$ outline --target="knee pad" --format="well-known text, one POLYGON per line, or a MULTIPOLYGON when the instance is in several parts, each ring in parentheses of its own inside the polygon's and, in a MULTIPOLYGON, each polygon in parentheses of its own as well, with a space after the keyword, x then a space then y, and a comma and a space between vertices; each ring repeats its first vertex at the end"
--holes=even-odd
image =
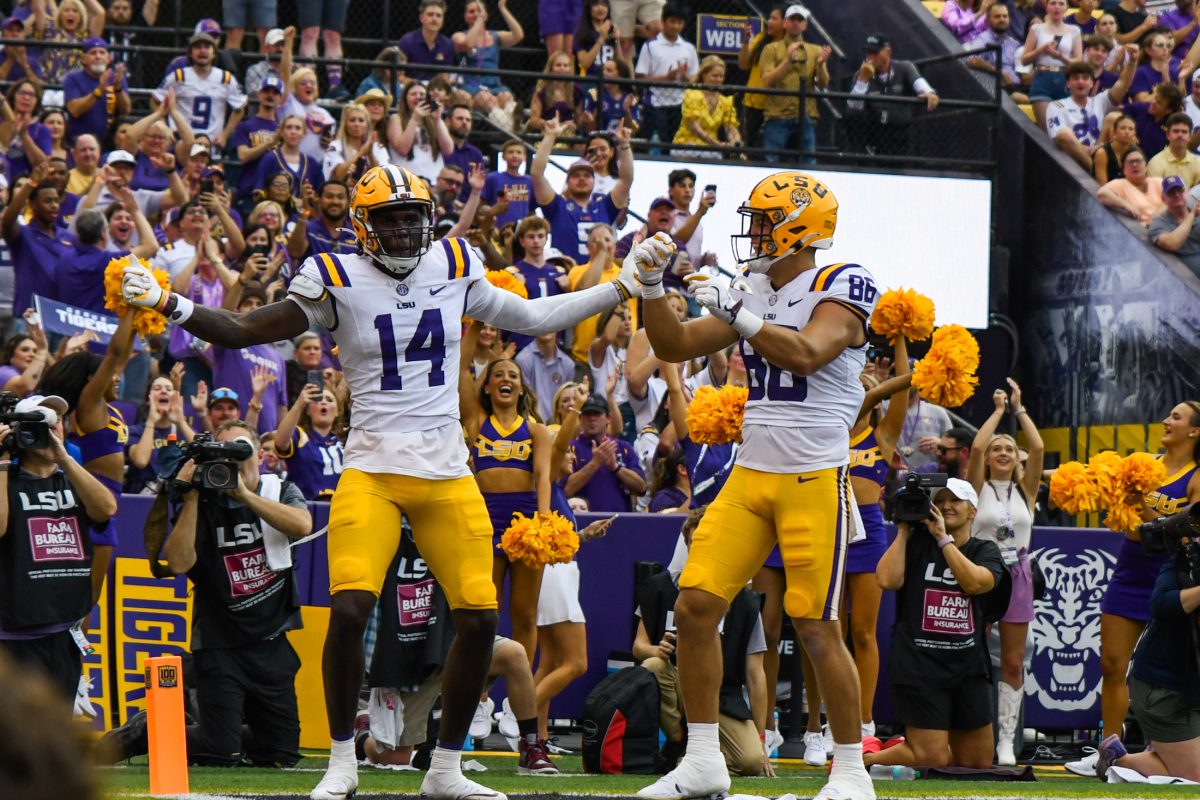
MULTIPOLYGON (((817 599, 813 597, 807 592, 789 586, 784 595, 784 609, 789 617, 801 619, 818 619, 822 618, 823 607, 817 607, 813 604, 817 599)), ((822 603, 823 598, 819 598, 822 603)))
POLYGON ((330 588, 367 582, 370 576, 370 560, 368 551, 364 548, 355 546, 338 548, 337 554, 331 554, 329 567, 330 588))

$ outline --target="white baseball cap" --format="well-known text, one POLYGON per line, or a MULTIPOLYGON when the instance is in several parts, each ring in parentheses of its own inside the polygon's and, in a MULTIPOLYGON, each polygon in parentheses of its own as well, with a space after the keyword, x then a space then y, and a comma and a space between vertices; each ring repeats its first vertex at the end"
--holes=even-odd
POLYGON ((18 414, 31 413, 40 413, 47 425, 53 425, 66 415, 68 410, 68 404, 62 397, 55 395, 44 396, 35 394, 20 400, 14 408, 14 412, 18 414))
POLYGON ((794 16, 800 16, 806 20, 810 18, 810 12, 804 5, 796 3, 788 6, 784 15, 785 19, 794 16))
POLYGON ((947 484, 944 488, 952 493, 957 499, 967 501, 977 509, 979 500, 976 492, 970 483, 958 478, 948 478, 947 484))
POLYGON ((104 162, 107 167, 115 164, 125 164, 136 165, 136 159, 132 154, 125 150, 118 149, 109 153, 104 162))
POLYGON ((285 38, 283 30, 278 28, 271 28, 266 34, 264 38, 264 44, 270 46, 282 44, 285 38))

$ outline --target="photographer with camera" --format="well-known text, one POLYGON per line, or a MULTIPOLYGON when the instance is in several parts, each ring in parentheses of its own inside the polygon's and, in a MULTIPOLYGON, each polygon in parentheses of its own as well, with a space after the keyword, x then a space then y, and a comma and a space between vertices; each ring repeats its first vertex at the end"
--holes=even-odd
POLYGON ((1128 768, 1144 776, 1167 776, 1200 782, 1200 599, 1200 503, 1139 529, 1147 553, 1167 551, 1172 554, 1158 575, 1151 599, 1151 620, 1134 653, 1129 680, 1129 693, 1132 710, 1150 746, 1140 753, 1128 754, 1117 734, 1110 734, 1099 745, 1096 776, 1104 780, 1110 766, 1128 768))
POLYGON ((911 475, 892 500, 898 534, 878 563, 876 578, 883 589, 896 591, 896 621, 892 628, 889 664, 897 721, 905 724, 907 741, 879 753, 879 740, 865 744, 865 764, 943 766, 990 768, 993 756, 992 667, 986 643, 984 596, 1001 584, 1005 569, 1000 550, 994 542, 970 537, 979 499, 968 482, 942 475, 911 475))
MULTIPOLYGON (((257 765, 293 766, 299 759, 299 721, 294 682, 300 663, 284 632, 302 627, 288 541, 308 535, 313 525, 305 500, 296 485, 259 472, 261 449, 257 433, 247 423, 235 419, 219 427, 215 443, 202 434, 181 449, 184 461, 169 486, 184 497, 164 552, 170 574, 187 574, 194 588, 192 648, 197 678, 195 684, 201 723, 188 727, 187 750, 191 764, 233 767, 246 759, 257 765), (243 720, 249 728, 249 737, 243 738, 243 720)), ((121 759, 145 752, 144 717, 107 736, 110 758, 121 759)))
POLYGON ((0 495, 0 648, 16 659, 44 671, 68 702, 75 698, 82 667, 81 648, 88 644, 78 625, 93 607, 92 580, 93 538, 103 532, 117 509, 116 498, 102 483, 69 456, 64 446, 62 418, 67 414, 67 402, 58 396, 33 395, 0 410, 0 495))

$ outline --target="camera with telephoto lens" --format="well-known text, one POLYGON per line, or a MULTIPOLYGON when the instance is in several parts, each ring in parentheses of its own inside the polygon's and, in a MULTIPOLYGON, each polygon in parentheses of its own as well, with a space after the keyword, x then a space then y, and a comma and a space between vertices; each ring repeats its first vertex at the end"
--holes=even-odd
POLYGON ((17 413, 15 409, 20 399, 12 392, 0 392, 0 423, 10 426, 11 432, 3 444, 3 449, 13 455, 29 450, 39 450, 50 447, 50 426, 43 414, 37 411, 17 413))
POLYGON ((1138 527, 1143 550, 1148 555, 1172 555, 1182 588, 1191 588, 1200 584, 1200 503, 1194 503, 1184 507, 1173 515, 1161 517, 1138 527))
POLYGON ((891 497, 889 505, 889 520, 895 522, 921 523, 931 517, 933 504, 932 499, 934 493, 947 485, 948 475, 943 473, 914 473, 910 472, 902 484, 891 497))
POLYGON ((190 485, 205 489, 214 490, 235 489, 238 484, 238 463, 245 460, 253 455, 253 447, 249 442, 241 440, 218 442, 212 440, 211 435, 201 432, 191 441, 180 446, 180 455, 177 470, 190 459, 196 463, 196 470, 190 485))

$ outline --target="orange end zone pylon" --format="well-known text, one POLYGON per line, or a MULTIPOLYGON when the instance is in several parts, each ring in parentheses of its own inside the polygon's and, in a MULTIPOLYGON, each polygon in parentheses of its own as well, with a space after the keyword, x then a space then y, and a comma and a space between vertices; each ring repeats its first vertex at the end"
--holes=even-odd
POLYGON ((149 657, 145 662, 145 680, 147 704, 147 727, 149 752, 150 794, 156 796, 185 794, 189 791, 182 667, 180 656, 149 657))

